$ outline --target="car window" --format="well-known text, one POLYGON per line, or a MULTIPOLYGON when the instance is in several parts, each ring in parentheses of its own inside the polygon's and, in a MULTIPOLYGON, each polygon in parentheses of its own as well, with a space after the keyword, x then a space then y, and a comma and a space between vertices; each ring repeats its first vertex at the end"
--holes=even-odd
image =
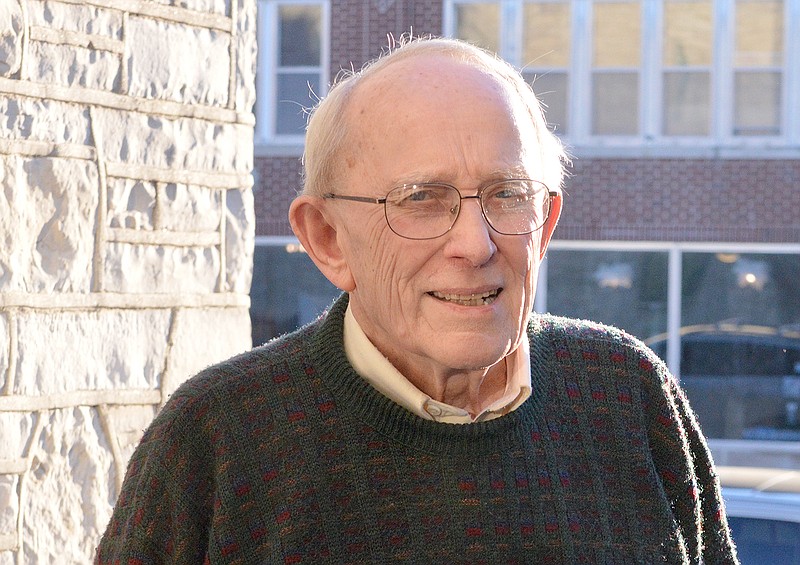
POLYGON ((729 516, 728 520, 731 528, 733 538, 737 546, 739 557, 742 565, 800 565, 800 523, 785 521, 729 516))

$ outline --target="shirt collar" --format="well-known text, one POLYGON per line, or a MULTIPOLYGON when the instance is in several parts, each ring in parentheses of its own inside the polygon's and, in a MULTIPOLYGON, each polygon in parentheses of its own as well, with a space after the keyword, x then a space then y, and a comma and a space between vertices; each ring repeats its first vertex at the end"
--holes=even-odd
POLYGON ((357 373, 385 396, 420 417, 439 422, 459 424, 490 420, 507 414, 522 405, 531 395, 531 379, 529 346, 527 338, 522 340, 518 348, 505 358, 506 374, 506 386, 504 394, 474 418, 466 410, 435 400, 420 390, 396 369, 391 363, 372 343, 360 327, 348 304, 344 322, 344 347, 347 358, 357 373))

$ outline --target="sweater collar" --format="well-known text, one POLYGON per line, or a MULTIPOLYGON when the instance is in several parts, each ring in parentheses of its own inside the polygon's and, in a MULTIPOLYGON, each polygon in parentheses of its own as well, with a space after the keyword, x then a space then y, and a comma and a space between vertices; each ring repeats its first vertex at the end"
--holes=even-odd
POLYGON ((523 404, 531 394, 531 379, 529 346, 526 338, 505 360, 506 374, 506 386, 504 394, 474 418, 464 409, 434 399, 418 388, 394 367, 391 363, 372 343, 363 331, 348 304, 343 325, 343 339, 345 354, 357 373, 384 395, 420 417, 444 423, 465 424, 494 419, 509 413, 523 404))
MULTIPOLYGON (((394 440, 422 451, 439 454, 469 454, 506 449, 519 440, 521 434, 530 433, 529 421, 539 410, 543 395, 535 393, 517 409, 501 418, 465 426, 445 424, 421 418, 380 393, 370 384, 358 375, 345 354, 343 343, 344 318, 348 303, 347 294, 343 294, 320 321, 312 338, 310 355, 314 365, 314 369, 335 398, 339 409, 363 424, 373 428, 394 440)), ((537 390, 543 368, 538 368, 533 373, 533 391, 537 390)))

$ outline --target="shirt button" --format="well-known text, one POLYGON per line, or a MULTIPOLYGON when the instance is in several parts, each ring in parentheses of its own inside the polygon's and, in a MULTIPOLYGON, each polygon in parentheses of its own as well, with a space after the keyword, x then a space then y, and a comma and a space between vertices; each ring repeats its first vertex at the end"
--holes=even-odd
POLYGON ((438 417, 442 415, 443 412, 441 408, 435 405, 426 405, 425 409, 430 415, 434 417, 438 417))

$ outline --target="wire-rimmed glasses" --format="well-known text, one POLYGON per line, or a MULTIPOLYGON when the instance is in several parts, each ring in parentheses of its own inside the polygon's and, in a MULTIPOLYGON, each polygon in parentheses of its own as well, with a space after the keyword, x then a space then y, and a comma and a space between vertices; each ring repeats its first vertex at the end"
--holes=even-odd
POLYGON ((326 193, 323 198, 378 204, 384 204, 385 217, 391 230, 398 235, 407 239, 422 240, 440 237, 450 230, 458 218, 461 208, 461 201, 465 199, 477 199, 480 203, 483 216, 492 230, 505 235, 521 235, 535 232, 545 224, 550 213, 552 200, 557 194, 540 181, 519 178, 497 181, 484 186, 473 196, 463 196, 456 187, 443 183, 406 184, 393 189, 383 198, 377 198, 326 193))

